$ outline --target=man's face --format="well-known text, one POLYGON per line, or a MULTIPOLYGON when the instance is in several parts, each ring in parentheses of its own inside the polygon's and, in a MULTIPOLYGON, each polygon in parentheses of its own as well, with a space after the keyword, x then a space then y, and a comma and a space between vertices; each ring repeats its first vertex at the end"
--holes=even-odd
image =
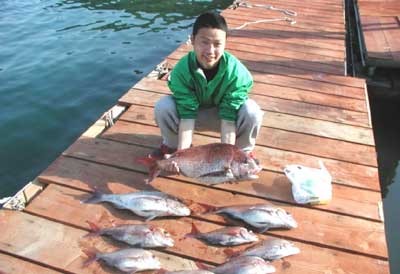
POLYGON ((200 28, 197 33, 192 39, 192 44, 195 52, 197 60, 203 69, 211 69, 217 65, 224 51, 225 47, 226 38, 226 34, 223 30, 212 28, 200 28))

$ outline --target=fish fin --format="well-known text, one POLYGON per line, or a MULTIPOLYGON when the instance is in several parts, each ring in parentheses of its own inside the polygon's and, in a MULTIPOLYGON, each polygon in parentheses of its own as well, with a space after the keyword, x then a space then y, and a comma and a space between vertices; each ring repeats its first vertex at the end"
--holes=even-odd
POLYGON ((192 223, 192 228, 191 232, 185 235, 184 238, 189 238, 187 237, 195 238, 196 236, 197 235, 201 233, 197 227, 194 223, 193 221, 192 223))
POLYGON ((229 258, 236 257, 240 254, 238 251, 234 251, 233 249, 229 248, 223 250, 224 254, 226 254, 229 258))
POLYGON ((98 203, 102 201, 102 195, 104 195, 100 192, 96 190, 95 191, 92 196, 86 199, 81 201, 81 203, 88 204, 93 204, 98 203))
POLYGON ((268 226, 267 226, 260 228, 258 231, 258 233, 263 233, 267 231, 270 227, 268 226))
POLYGON ((100 229, 96 224, 88 220, 85 222, 87 222, 90 228, 91 232, 84 236, 85 237, 93 237, 99 235, 100 229))
POLYGON ((145 180, 146 184, 148 184, 152 182, 161 172, 161 170, 158 166, 157 163, 158 159, 150 157, 140 157, 135 159, 135 162, 143 165, 149 167, 149 178, 145 180))
POLYGON ((151 215, 153 216, 149 216, 149 217, 145 219, 145 222, 148 222, 156 218, 158 215, 151 215))
POLYGON ((85 267, 86 267, 98 259, 97 254, 96 256, 97 250, 94 248, 83 248, 82 250, 88 258, 84 261, 82 266, 85 267))
POLYGON ((210 270, 211 268, 202 263, 198 262, 195 262, 195 263, 198 268, 198 269, 205 270, 210 270))
POLYGON ((155 162, 158 160, 152 157, 146 156, 148 157, 139 157, 134 160, 135 163, 141 164, 145 166, 150 167, 155 164, 155 162))
POLYGON ((203 203, 200 203, 196 202, 196 206, 197 205, 201 207, 201 213, 199 209, 198 212, 199 213, 204 215, 213 214, 218 210, 221 209, 218 207, 203 203))

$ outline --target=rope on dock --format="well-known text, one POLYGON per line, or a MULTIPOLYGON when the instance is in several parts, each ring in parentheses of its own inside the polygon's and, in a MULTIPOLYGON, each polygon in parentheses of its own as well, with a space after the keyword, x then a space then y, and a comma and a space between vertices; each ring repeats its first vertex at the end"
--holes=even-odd
MULTIPOLYGON (((231 9, 236 9, 240 7, 251 8, 257 7, 262 8, 268 9, 274 11, 278 11, 286 15, 291 16, 297 16, 297 12, 291 10, 279 8, 277 8, 271 5, 265 4, 251 4, 241 0, 235 0, 231 6, 228 7, 231 9)), ((267 19, 260 20, 249 22, 247 22, 240 26, 234 29, 241 29, 247 26, 247 25, 261 23, 266 23, 280 21, 284 21, 288 22, 292 25, 296 23, 297 22, 293 19, 288 17, 283 17, 285 18, 267 19)))
POLYGON ((271 5, 265 4, 254 4, 248 3, 244 1, 240 0, 235 0, 232 5, 227 8, 234 9, 235 9, 239 7, 243 7, 248 8, 258 7, 281 12, 286 15, 291 16, 297 16, 297 12, 291 10, 285 9, 277 8, 271 5))

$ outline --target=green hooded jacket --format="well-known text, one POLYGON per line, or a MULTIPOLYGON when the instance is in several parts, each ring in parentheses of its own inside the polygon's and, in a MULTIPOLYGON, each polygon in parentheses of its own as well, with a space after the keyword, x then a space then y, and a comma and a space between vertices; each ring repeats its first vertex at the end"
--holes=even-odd
POLYGON ((253 84, 252 76, 245 66, 235 57, 228 52, 224 52, 220 60, 219 67, 217 72, 213 79, 208 82, 203 71, 197 64, 195 52, 191 51, 178 62, 171 73, 168 83, 168 85, 173 94, 176 104, 178 113, 181 119, 196 119, 199 107, 206 107, 219 106, 219 118, 223 120, 236 121, 237 116, 237 112, 241 106, 248 98, 248 93, 251 89, 253 84))

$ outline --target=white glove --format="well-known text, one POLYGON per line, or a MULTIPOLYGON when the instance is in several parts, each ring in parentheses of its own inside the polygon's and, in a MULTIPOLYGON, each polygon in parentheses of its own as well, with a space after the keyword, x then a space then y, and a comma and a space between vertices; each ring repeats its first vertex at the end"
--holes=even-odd
POLYGON ((225 143, 234 145, 236 140, 236 126, 234 121, 222 120, 221 121, 221 143, 225 143))
POLYGON ((179 150, 188 148, 191 146, 192 140, 193 131, 195 126, 195 119, 181 119, 180 122, 179 126, 178 145, 177 149, 179 150))

